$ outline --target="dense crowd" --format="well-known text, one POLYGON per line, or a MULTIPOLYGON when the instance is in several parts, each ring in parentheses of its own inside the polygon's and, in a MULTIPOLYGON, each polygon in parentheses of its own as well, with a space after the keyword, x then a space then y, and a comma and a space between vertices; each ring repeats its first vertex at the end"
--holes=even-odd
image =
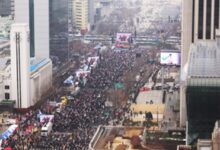
MULTIPOLYGON (((37 117, 39 110, 29 112, 29 113, 24 116, 19 116, 19 127, 17 131, 8 139, 3 141, 3 147, 9 146, 13 148, 18 150, 23 149, 44 149, 69 150, 83 150, 88 149, 88 145, 98 126, 98 125, 102 125, 115 124, 119 123, 122 119, 125 108, 120 107, 107 107, 105 104, 107 97, 106 93, 110 88, 114 88, 114 83, 123 82, 122 77, 127 71, 131 70, 134 65, 135 60, 135 56, 131 51, 117 52, 109 51, 100 57, 100 62, 96 68, 92 69, 91 74, 89 74, 87 83, 82 89, 78 95, 76 96, 74 100, 68 102, 64 109, 59 113, 59 112, 54 113, 53 128, 53 132, 49 135, 45 137, 42 137, 39 130, 33 133, 25 134, 24 130, 25 131, 28 126, 32 125, 40 129, 42 125, 37 117)), ((41 111, 46 114, 47 112, 44 106, 41 111)))

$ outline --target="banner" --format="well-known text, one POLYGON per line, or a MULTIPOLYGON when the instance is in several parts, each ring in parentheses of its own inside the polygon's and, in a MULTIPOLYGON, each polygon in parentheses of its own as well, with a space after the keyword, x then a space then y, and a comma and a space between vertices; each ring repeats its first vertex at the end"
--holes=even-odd
POLYGON ((49 121, 53 120, 54 116, 55 115, 41 115, 40 118, 40 122, 42 123, 47 119, 49 119, 49 121))
POLYGON ((85 77, 91 72, 89 71, 83 71, 79 70, 77 71, 76 72, 76 77, 85 77))
POLYGON ((116 39, 116 43, 130 43, 131 41, 131 33, 117 33, 116 39))
POLYGON ((91 62, 91 63, 95 61, 98 61, 99 57, 97 56, 96 57, 88 57, 88 59, 87 59, 89 63, 91 62), (91 62, 92 61, 92 62, 91 62))

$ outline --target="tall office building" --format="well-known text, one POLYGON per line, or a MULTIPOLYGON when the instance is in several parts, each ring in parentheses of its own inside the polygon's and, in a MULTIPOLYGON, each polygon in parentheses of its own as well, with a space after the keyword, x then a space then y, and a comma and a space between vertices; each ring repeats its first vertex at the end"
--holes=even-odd
POLYGON ((219 15, 220 13, 220 0, 183 0, 182 3, 182 43, 181 60, 181 64, 182 68, 181 73, 183 84, 180 91, 181 99, 180 118, 180 122, 181 126, 185 126, 186 120, 186 114, 185 93, 184 80, 185 76, 184 73, 184 69, 186 69, 186 65, 188 57, 190 46, 193 42, 194 43, 199 40, 211 40, 215 39, 215 33, 217 28, 218 30, 220 23, 219 15))
POLYGON ((30 55, 31 57, 42 58, 49 58, 49 0, 15 0, 15 22, 18 23, 26 23, 29 25, 30 31, 30 55))
POLYGON ((95 20, 95 11, 94 4, 95 6, 94 1, 95 0, 88 0, 88 19, 90 26, 91 30, 92 29, 94 28, 95 20))
POLYGON ((77 28, 83 32, 87 32, 88 28, 88 8, 89 10, 88 5, 88 0, 74 0, 73 3, 73 12, 74 16, 73 14, 74 21, 76 28, 77 28))
POLYGON ((211 134, 212 127, 215 121, 220 118, 220 103, 218 99, 220 98, 219 89, 220 91, 220 68, 218 67, 220 64, 219 60, 220 56, 219 34, 220 16, 219 18, 220 10, 220 0, 182 0, 183 8, 182 17, 182 55, 181 63, 182 67, 181 72, 180 106, 180 124, 183 126, 187 125, 187 144, 194 144, 198 138, 210 138, 211 134))
POLYGON ((71 5, 72 5, 71 1, 73 0, 50 0, 49 3, 49 10, 50 18, 49 16, 50 22, 49 20, 50 26, 50 53, 52 57, 54 56, 59 58, 59 60, 63 61, 67 59, 68 57, 68 20, 70 20, 70 18, 69 17, 73 15, 69 14, 72 10, 71 5), (70 6, 67 5, 70 4, 70 6))
POLYGON ((40 100, 42 95, 49 90, 52 85, 52 63, 49 57, 49 4, 48 0, 15 0, 15 24, 12 25, 10 36, 11 50, 11 88, 11 99, 16 100, 16 108, 23 109, 29 108, 34 105, 40 100))

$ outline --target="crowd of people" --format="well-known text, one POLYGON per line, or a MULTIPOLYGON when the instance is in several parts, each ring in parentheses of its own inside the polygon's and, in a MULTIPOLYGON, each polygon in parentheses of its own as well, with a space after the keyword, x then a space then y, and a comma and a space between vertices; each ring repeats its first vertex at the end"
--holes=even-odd
MULTIPOLYGON (((109 107, 105 105, 107 98, 107 90, 114 88, 114 83, 123 83, 123 79, 122 77, 126 72, 131 71, 134 66, 135 58, 135 54, 130 51, 117 52, 109 51, 100 56, 100 60, 98 66, 91 71, 91 72, 87 77, 88 80, 86 85, 82 87, 82 89, 75 99, 68 102, 68 103, 61 112, 54 112, 53 129, 52 133, 47 136, 41 137, 40 130, 43 124, 39 122, 38 116, 39 110, 32 111, 24 115, 18 116, 19 127, 12 136, 8 139, 3 141, 3 147, 12 147, 13 150, 18 150, 23 149, 27 150, 34 149, 44 149, 67 150, 84 150, 88 149, 88 145, 96 130, 99 125, 104 125, 115 124, 120 123, 123 117, 126 109, 121 106, 115 107, 109 107), (28 133, 25 132, 29 126, 33 126, 39 129, 34 132, 28 133)), ((45 106, 42 106, 40 110, 42 113, 47 114, 45 106)))

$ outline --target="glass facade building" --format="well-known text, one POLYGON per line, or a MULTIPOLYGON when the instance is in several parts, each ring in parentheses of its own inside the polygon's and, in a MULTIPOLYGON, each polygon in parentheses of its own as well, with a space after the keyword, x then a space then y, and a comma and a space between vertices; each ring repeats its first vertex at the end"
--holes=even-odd
POLYGON ((62 62, 63 61, 68 58, 68 25, 69 9, 68 4, 69 0, 50 0, 49 2, 49 6, 50 14, 49 12, 50 22, 50 52, 51 56, 55 56, 59 58, 62 62))

